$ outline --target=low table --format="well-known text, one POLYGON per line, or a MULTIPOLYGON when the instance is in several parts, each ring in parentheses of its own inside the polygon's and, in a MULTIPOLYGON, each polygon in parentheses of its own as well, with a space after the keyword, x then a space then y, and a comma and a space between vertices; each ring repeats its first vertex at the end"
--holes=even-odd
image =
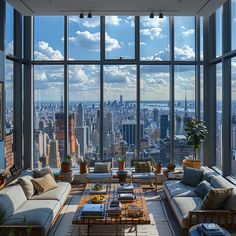
MULTIPOLYGON (((134 184, 135 190, 134 188, 134 193, 136 197, 132 203, 122 203, 122 208, 121 215, 117 217, 113 216, 111 217, 106 212, 104 218, 95 218, 97 217, 89 218, 81 218, 81 210, 85 203, 90 203, 93 195, 90 194, 90 191, 93 185, 94 184, 88 183, 85 189, 81 199, 79 203, 78 208, 73 219, 72 223, 82 226, 86 226, 86 230, 83 228, 87 235, 90 235, 90 227, 96 225, 102 225, 111 227, 115 228, 117 236, 119 232, 123 235, 124 231, 124 226, 131 226, 137 234, 137 225, 150 224, 150 220, 148 210, 141 186, 138 184, 134 184), (134 218, 128 217, 127 209, 130 204, 143 208, 143 216, 134 218)), ((107 192, 105 202, 104 201, 105 207, 105 213, 107 209, 109 202, 114 199, 117 199, 117 188, 120 184, 107 184, 107 192)), ((102 226, 98 229, 102 230, 102 226)))
MULTIPOLYGON (((192 226, 189 231, 189 236, 201 236, 201 234, 198 229, 198 225, 194 225, 196 226, 192 226)), ((231 234, 225 229, 221 227, 221 228, 223 231, 225 236, 230 236, 231 234)))

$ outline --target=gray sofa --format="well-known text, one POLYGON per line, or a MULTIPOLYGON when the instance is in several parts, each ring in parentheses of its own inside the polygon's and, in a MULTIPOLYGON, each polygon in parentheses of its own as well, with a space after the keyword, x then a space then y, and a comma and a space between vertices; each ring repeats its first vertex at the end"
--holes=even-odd
POLYGON ((188 230, 191 226, 199 223, 208 222, 214 222, 219 224, 226 228, 231 229, 236 229, 236 186, 232 184, 224 178, 211 169, 207 167, 200 167, 204 171, 203 174, 202 179, 207 181, 215 188, 234 188, 233 192, 230 196, 225 202, 223 208, 218 210, 201 210, 201 203, 204 200, 195 193, 195 187, 184 184, 178 180, 169 180, 165 181, 163 185, 163 189, 172 208, 183 230, 183 233, 187 235, 188 230))
POLYGON ((58 187, 41 194, 37 195, 33 195, 30 199, 27 199, 23 190, 21 186, 16 181, 9 185, 0 191, 0 215, 2 216, 0 228, 0 235, 8 235, 8 232, 14 231, 15 235, 41 235, 39 236, 46 235, 57 218, 69 194, 71 189, 71 185, 66 182, 57 182, 58 187), (32 231, 28 234, 27 232, 28 230, 32 231))

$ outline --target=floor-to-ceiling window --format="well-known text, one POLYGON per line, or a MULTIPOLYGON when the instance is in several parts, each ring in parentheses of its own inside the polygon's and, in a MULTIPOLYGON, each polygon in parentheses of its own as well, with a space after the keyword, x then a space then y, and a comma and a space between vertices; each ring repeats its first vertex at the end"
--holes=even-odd
POLYGON ((195 45, 196 31, 195 17, 165 17, 161 19, 157 17, 112 16, 87 18, 80 18, 79 16, 59 17, 47 16, 49 17, 35 17, 34 30, 34 113, 35 137, 34 149, 38 156, 34 158, 36 164, 43 165, 49 163, 51 154, 50 143, 53 139, 58 148, 54 148, 62 160, 65 153, 64 143, 61 139, 67 137, 63 132, 65 125, 65 119, 58 123, 56 117, 57 113, 63 114, 66 110, 66 101, 63 96, 68 93, 68 137, 69 153, 73 156, 74 166, 80 158, 109 160, 118 155, 133 157, 153 158, 160 161, 165 165, 170 162, 171 153, 170 148, 171 135, 170 128, 171 119, 174 119, 175 132, 174 134, 175 150, 180 150, 185 154, 175 159, 180 164, 185 155, 191 154, 192 150, 186 143, 184 135, 184 123, 188 119, 195 116, 195 80, 196 49, 195 45), (170 102, 171 93, 175 96, 174 107, 175 113, 173 117, 170 116, 170 102), (46 144, 48 148, 45 154, 39 142, 46 144), (174 47, 170 46, 171 35, 174 35, 174 47), (171 87, 171 74, 175 85, 174 91, 171 87), (172 21, 174 25, 174 32, 170 31, 172 21), (58 28, 57 33, 53 34, 53 28, 58 28), (61 130, 61 138, 57 134, 57 130, 61 130), (64 34, 65 26, 69 32, 64 34), (39 160, 45 160, 42 164, 39 160), (134 31, 139 29, 139 33, 134 31))

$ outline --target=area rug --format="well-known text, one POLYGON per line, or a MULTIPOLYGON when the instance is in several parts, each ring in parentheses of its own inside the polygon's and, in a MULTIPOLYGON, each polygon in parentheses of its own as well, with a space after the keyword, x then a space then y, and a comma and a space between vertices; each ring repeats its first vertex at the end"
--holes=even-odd
MULTIPOLYGON (((151 225, 141 225, 137 226, 137 236, 181 236, 182 232, 180 227, 177 221, 174 216, 172 211, 167 202, 164 194, 162 190, 156 192, 150 190, 144 192, 145 197, 149 211, 151 221, 151 225)), ((65 206, 53 228, 48 236, 81 236, 86 235, 87 231, 87 227, 82 228, 71 224, 72 220, 77 208, 77 205, 82 195, 72 195, 65 206)), ((116 235, 123 236, 135 236, 136 234, 133 227, 126 227, 124 230, 124 234, 121 233, 121 230, 116 228, 116 226, 112 227, 96 226, 90 226, 90 235, 97 236, 111 236, 116 235)))

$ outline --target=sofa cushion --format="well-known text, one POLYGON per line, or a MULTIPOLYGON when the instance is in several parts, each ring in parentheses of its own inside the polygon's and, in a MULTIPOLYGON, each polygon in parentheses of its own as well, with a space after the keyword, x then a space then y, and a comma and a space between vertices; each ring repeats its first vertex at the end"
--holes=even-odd
POLYGON ((205 180, 203 180, 203 181, 199 183, 194 191, 198 194, 197 195, 203 199, 212 188, 213 188, 210 183, 205 180))
POLYGON ((220 209, 226 199, 229 197, 233 190, 233 188, 221 188, 217 189, 211 189, 205 197, 202 202, 201 207, 202 210, 213 210, 220 209))
POLYGON ((142 173, 151 172, 152 170, 151 162, 150 161, 146 161, 140 162, 142 161, 136 161, 135 164, 135 172, 138 173, 142 173))
POLYGON ((88 176, 89 181, 104 180, 109 181, 111 178, 112 177, 112 173, 89 173, 88 176))
POLYGON ((101 162, 96 162, 95 165, 94 169, 94 173, 107 173, 111 172, 111 163, 109 162, 103 162, 105 163, 101 162))
POLYGON ((203 171, 202 179, 201 179, 202 181, 205 180, 208 182, 210 182, 210 180, 212 176, 215 176, 220 175, 218 173, 208 167, 204 166, 203 166, 199 169, 203 171))
POLYGON ((29 176, 23 176, 19 178, 18 177, 18 182, 19 184, 22 188, 27 198, 28 199, 33 196, 36 192, 32 182, 30 181, 34 178, 33 177, 28 175, 29 176))
POLYGON ((135 179, 154 179, 156 176, 154 172, 144 172, 142 173, 132 173, 132 178, 135 179))
POLYGON ((50 190, 58 187, 58 186, 54 179, 50 174, 46 174, 46 175, 40 178, 33 179, 31 180, 38 194, 40 194, 46 192, 50 190))
POLYGON ((172 198, 170 203, 176 215, 179 222, 183 228, 189 227, 188 222, 189 211, 200 210, 202 199, 199 197, 176 197, 172 198))
POLYGON ((45 176, 46 174, 50 174, 54 179, 54 177, 53 173, 50 167, 48 166, 45 167, 41 169, 34 169, 33 172, 33 177, 35 178, 39 178, 45 176))
POLYGON ((164 182, 163 187, 164 190, 169 200, 174 197, 198 197, 198 196, 194 191, 195 189, 196 188, 191 186, 183 184, 181 181, 177 180, 168 180, 164 182))
POLYGON ((58 187, 54 189, 48 191, 41 194, 32 196, 30 199, 31 200, 56 200, 60 201, 61 206, 63 205, 66 199, 69 194, 71 189, 71 185, 69 183, 65 182, 57 182, 58 187))
POLYGON ((17 209, 14 213, 5 223, 5 224, 10 225, 16 225, 21 224, 21 226, 24 222, 24 217, 26 221, 25 224, 28 225, 37 225, 43 227, 45 233, 47 232, 52 222, 55 218, 60 209, 60 204, 58 201, 54 200, 28 200, 23 204, 22 204, 20 208, 17 209))
POLYGON ((10 186, 5 188, 3 192, 2 190, 0 193, 0 216, 3 216, 3 222, 9 218, 21 205, 27 201, 27 199, 23 190, 20 185, 16 184, 10 186))
POLYGON ((182 182, 184 184, 192 186, 197 186, 200 182, 202 178, 203 172, 202 170, 193 168, 186 167, 185 169, 184 167, 184 172, 182 182))
POLYGON ((223 208, 226 210, 236 210, 236 203, 235 205, 236 199, 236 186, 234 185, 228 181, 223 177, 219 175, 217 176, 212 177, 210 182, 213 187, 218 188, 225 188, 225 187, 229 188, 233 188, 233 191, 229 197, 224 203, 223 208))

